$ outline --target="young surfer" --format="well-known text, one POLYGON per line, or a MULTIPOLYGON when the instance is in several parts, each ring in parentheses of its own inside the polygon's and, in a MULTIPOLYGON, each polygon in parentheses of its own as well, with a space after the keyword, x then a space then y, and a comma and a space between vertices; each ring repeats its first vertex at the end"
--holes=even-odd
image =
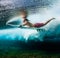
POLYGON ((21 18, 22 16, 23 21, 23 25, 20 26, 25 26, 26 25, 30 27, 40 27, 44 26, 50 22, 52 20, 56 18, 52 18, 48 20, 48 21, 44 23, 39 23, 41 22, 33 24, 30 22, 29 21, 27 18, 28 15, 26 11, 24 10, 22 10, 20 14, 21 18))

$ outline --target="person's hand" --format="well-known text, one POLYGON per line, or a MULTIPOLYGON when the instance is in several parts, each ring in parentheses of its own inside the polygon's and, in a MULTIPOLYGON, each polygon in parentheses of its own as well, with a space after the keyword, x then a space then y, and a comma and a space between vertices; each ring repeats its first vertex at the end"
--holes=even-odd
POLYGON ((18 26, 21 27, 23 27, 23 25, 18 26))

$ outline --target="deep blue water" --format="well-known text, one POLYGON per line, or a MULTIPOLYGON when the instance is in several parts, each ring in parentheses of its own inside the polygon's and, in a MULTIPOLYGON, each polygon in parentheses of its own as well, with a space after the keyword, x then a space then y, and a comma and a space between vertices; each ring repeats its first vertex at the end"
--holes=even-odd
POLYGON ((0 46, 1 46, 1 48, 3 48, 4 49, 5 48, 5 49, 9 47, 15 47, 18 48, 19 47, 23 49, 27 49, 28 47, 29 49, 47 49, 48 50, 48 49, 59 49, 59 45, 60 45, 60 24, 57 25, 56 26, 54 26, 54 28, 52 28, 52 26, 51 27, 49 26, 49 29, 42 28, 41 30, 35 30, 35 29, 22 29, 22 28, 12 28, 10 27, 10 28, 4 28, 0 30, 0 46), (50 28, 51 28, 51 29, 50 28), (44 48, 45 47, 45 48, 44 48))

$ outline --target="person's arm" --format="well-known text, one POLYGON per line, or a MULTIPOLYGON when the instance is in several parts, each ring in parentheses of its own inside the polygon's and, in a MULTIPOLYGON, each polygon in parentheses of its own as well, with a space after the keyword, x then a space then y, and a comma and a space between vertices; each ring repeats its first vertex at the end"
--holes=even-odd
POLYGON ((51 18, 51 19, 44 23, 45 26, 47 24, 52 20, 56 18, 51 18))

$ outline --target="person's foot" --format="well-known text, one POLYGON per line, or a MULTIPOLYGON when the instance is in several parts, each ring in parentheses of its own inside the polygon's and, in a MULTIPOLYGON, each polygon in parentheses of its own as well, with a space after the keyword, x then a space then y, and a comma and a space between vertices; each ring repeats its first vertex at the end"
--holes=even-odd
POLYGON ((54 18, 50 19, 52 20, 56 19, 54 18))

